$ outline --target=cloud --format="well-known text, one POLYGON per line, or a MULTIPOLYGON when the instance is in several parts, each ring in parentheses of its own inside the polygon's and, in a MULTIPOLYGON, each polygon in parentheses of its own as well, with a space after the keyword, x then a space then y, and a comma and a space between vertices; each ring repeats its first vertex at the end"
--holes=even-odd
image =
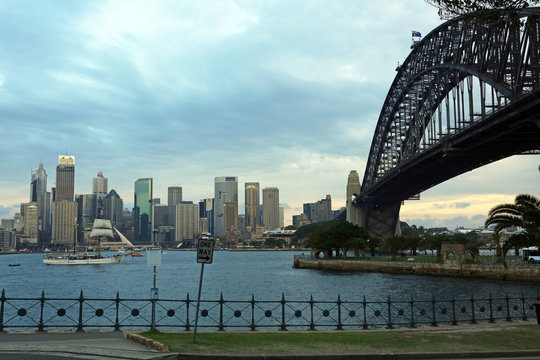
POLYGON ((455 206, 457 208, 466 208, 470 206, 471 204, 467 202, 459 202, 461 203, 456 203, 455 206))

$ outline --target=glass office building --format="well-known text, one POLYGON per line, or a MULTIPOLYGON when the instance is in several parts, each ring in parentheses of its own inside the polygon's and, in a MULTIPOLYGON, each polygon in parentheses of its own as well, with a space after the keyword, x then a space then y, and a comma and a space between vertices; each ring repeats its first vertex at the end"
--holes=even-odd
POLYGON ((153 182, 152 178, 143 178, 138 180, 135 182, 134 203, 134 210, 133 214, 134 218, 134 242, 139 243, 151 243, 152 215, 152 196, 153 182))

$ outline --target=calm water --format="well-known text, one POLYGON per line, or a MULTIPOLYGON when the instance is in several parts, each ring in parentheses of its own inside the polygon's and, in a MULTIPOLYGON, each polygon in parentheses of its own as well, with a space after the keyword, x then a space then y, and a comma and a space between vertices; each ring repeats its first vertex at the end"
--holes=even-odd
MULTIPOLYGON (((221 292, 226 300, 249 300, 252 294, 259 300, 280 300, 282 292, 288 300, 307 300, 311 294, 317 300, 335 300, 340 293, 342 300, 354 301, 361 300, 363 296, 372 301, 385 300, 390 296, 394 300, 405 299, 430 299, 433 295, 439 299, 479 297, 513 295, 537 296, 540 292, 539 283, 433 277, 421 276, 297 269, 292 268, 294 252, 214 252, 214 263, 205 265, 202 299, 218 299, 221 292)), ((118 290, 122 298, 149 298, 153 279, 153 268, 146 264, 146 258, 126 258, 121 264, 69 266, 47 266, 42 264, 42 254, 0 255, 0 288, 4 288, 8 297, 39 297, 43 289, 47 297, 78 297, 82 289, 86 297, 113 298, 118 290), (10 263, 20 263, 19 267, 9 267, 10 263)), ((196 252, 169 251, 162 254, 162 265, 157 268, 157 283, 160 299, 184 299, 188 292, 193 300, 197 295, 201 265, 196 263, 196 252)))

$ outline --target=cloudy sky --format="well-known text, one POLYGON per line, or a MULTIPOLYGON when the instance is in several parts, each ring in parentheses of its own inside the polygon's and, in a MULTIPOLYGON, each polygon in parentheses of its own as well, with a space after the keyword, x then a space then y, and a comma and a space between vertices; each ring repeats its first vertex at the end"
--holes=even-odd
MULTIPOLYGON (((31 173, 42 161, 47 172, 49 189, 54 185, 58 154, 76 155, 76 194, 90 193, 92 180, 100 170, 128 205, 132 205, 134 181, 142 177, 154 177, 154 195, 165 200, 168 185, 183 185, 185 201, 213 197, 214 176, 239 176, 240 209, 243 207, 243 182, 258 181, 262 187, 278 186, 289 224, 291 215, 300 213, 303 202, 313 202, 331 194, 334 210, 345 205, 345 187, 349 170, 356 169, 362 177, 378 115, 398 65, 409 54, 412 29, 425 35, 441 22, 435 9, 420 0, 241 1, 20 1, 0 0, 0 218, 11 217, 28 198, 31 173)), ((473 226, 482 224, 488 210, 495 204, 512 200, 516 193, 539 194, 538 156, 513 157, 453 179, 422 194, 422 201, 407 201, 401 212, 402 220, 425 226, 473 226)))

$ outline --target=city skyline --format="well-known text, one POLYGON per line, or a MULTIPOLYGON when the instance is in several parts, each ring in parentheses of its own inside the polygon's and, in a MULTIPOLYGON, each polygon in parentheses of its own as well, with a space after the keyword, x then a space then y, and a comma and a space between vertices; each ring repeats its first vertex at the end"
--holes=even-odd
MULTIPOLYGON (((378 116, 397 68, 410 52, 412 29, 426 35, 441 23, 436 10, 421 0, 406 2, 392 1, 351 3, 344 1, 245 3, 236 1, 184 3, 135 1, 131 2, 53 3, 18 2, 13 6, 2 6, 4 35, 0 44, 6 55, 0 61, 0 129, 5 135, 0 145, 3 160, 0 164, 0 218, 11 218, 29 198, 29 178, 42 162, 47 172, 49 189, 53 187, 57 155, 64 153, 76 155, 75 194, 91 194, 92 180, 100 170, 108 180, 108 189, 115 189, 130 209, 133 205, 133 183, 137 178, 153 177, 155 198, 167 199, 167 186, 181 185, 184 198, 195 201, 212 196, 213 177, 232 173, 240 183, 252 182, 279 187, 287 225, 293 215, 301 213, 303 203, 318 201, 330 194, 334 210, 344 206, 348 173, 356 169, 361 180, 378 116)), ((428 227, 481 225, 489 209, 496 204, 512 201, 516 193, 538 194, 538 156, 516 156, 468 173, 422 193, 420 202, 407 201, 401 210, 401 220, 428 227)), ((239 192, 239 209, 242 213, 244 191, 239 192)))

